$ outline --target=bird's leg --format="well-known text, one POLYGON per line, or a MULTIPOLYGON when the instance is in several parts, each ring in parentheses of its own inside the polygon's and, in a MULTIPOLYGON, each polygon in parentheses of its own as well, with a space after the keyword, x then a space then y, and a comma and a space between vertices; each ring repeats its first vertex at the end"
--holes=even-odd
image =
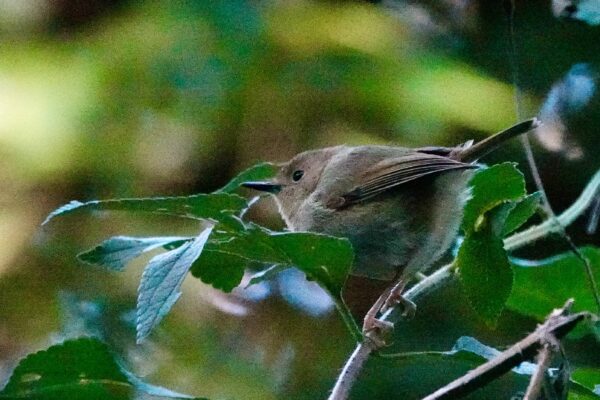
POLYGON ((393 323, 383 320, 378 319, 377 316, 389 297, 394 286, 389 286, 381 295, 365 315, 363 322, 363 334, 372 341, 376 348, 381 348, 387 345, 384 338, 394 327, 393 323))
POLYGON ((407 283, 406 279, 400 278, 393 286, 389 291, 388 295, 385 301, 380 309, 380 312, 383 313, 399 304, 403 305, 402 317, 406 319, 412 319, 416 312, 416 305, 411 301, 403 296, 402 297, 402 293, 407 283))
POLYGON ((377 318, 378 314, 382 314, 399 304, 403 305, 402 317, 406 319, 412 319, 416 312, 416 304, 401 295, 408 281, 404 278, 397 278, 392 285, 388 286, 365 315, 363 325, 363 334, 372 341, 377 348, 383 347, 387 344, 384 337, 395 327, 392 322, 377 318))

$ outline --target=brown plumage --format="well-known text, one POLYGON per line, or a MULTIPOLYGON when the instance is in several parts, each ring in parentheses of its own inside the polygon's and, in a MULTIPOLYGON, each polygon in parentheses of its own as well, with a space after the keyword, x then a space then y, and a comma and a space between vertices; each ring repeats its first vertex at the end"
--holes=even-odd
POLYGON ((276 177, 271 182, 248 182, 244 186, 273 192, 281 214, 290 230, 320 232, 348 238, 354 247, 356 256, 352 274, 380 280, 391 280, 397 277, 406 280, 415 273, 427 268, 447 250, 456 236, 462 216, 462 209, 468 194, 467 187, 469 180, 477 166, 474 161, 507 140, 536 127, 538 122, 534 119, 516 125, 474 145, 470 142, 454 147, 430 147, 414 149, 388 146, 339 146, 303 152, 282 165, 276 177))

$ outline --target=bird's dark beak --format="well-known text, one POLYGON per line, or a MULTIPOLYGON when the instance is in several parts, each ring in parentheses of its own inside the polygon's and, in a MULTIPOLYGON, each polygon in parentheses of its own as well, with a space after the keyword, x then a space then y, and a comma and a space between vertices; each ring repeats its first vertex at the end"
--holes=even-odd
POLYGON ((281 191, 282 185, 271 182, 265 181, 261 181, 257 182, 245 182, 240 185, 244 187, 275 194, 281 191))

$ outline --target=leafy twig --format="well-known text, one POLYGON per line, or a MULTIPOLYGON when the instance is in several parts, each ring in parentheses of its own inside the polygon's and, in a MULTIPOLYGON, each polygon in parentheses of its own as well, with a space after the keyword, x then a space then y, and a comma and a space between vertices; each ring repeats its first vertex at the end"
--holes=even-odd
MULTIPOLYGON (((328 400, 343 400, 347 399, 351 389, 365 363, 376 348, 371 340, 367 339, 358 344, 342 370, 330 395, 328 400)), ((434 272, 412 287, 402 296, 411 301, 415 300, 446 283, 452 275, 453 264, 448 264, 434 272)), ((385 320, 389 319, 392 313, 393 309, 389 309, 380 319, 385 320)))
MULTIPOLYGON (((577 247, 558 219, 547 196, 543 182, 538 169, 528 136, 525 134, 520 137, 529 167, 537 189, 541 194, 543 207, 548 216, 547 220, 556 226, 556 231, 567 243, 572 251, 583 264, 597 307, 597 313, 600 314, 600 296, 595 278, 593 274, 590 262, 587 258, 577 247)), ((517 121, 521 119, 522 95, 519 85, 517 59, 517 50, 515 38, 515 13, 516 9, 515 0, 510 0, 508 6, 510 35, 509 33, 509 40, 511 48, 511 63, 513 74, 513 81, 515 93, 515 104, 517 121)))
MULTIPOLYGON (((346 400, 349 393, 364 364, 375 349, 366 340, 358 344, 342 370, 330 395, 329 400, 346 400)), ((600 169, 593 177, 577 200, 567 209, 556 218, 564 226, 568 225, 585 212, 594 200, 596 194, 600 189, 600 169)), ((452 276, 453 264, 448 264, 421 280, 407 291, 403 296, 407 299, 413 301, 447 283, 452 276)), ((504 246, 507 251, 514 250, 531 243, 554 232, 556 228, 555 224, 547 220, 522 232, 516 233, 505 239, 504 246)), ((393 310, 389 309, 380 319, 389 320, 393 310)))
MULTIPOLYGON (((574 254, 580 259, 584 266, 599 313, 600 313, 600 296, 595 278, 594 278, 590 261, 581 252, 577 247, 570 236, 565 232, 565 227, 591 207, 596 198, 600 192, 600 171, 597 171, 592 178, 579 198, 564 212, 560 216, 556 216, 548 203, 546 209, 550 211, 549 218, 541 224, 528 229, 512 236, 505 240, 505 247, 512 246, 520 247, 546 236, 550 233, 558 233, 567 243, 574 254)), ((543 193, 543 186, 539 192, 543 193)), ((544 193, 541 198, 546 198, 544 193)))
MULTIPOLYGON (((560 309, 554 310, 543 324, 532 333, 506 350, 497 357, 483 364, 428 396, 422 400, 454 399, 464 396, 481 387, 507 372, 524 361, 533 358, 540 349, 555 339, 560 339, 568 333, 589 314, 584 312, 571 315, 567 315, 572 300, 570 300, 560 309)), ((541 369, 539 364, 537 369, 541 369)))
POLYGON ((592 177, 583 191, 576 201, 556 218, 557 224, 553 221, 548 219, 538 225, 533 226, 520 232, 516 233, 505 239, 504 243, 506 249, 514 250, 534 242, 553 233, 558 233, 561 228, 569 225, 586 211, 592 204, 597 195, 600 193, 600 169, 592 177))

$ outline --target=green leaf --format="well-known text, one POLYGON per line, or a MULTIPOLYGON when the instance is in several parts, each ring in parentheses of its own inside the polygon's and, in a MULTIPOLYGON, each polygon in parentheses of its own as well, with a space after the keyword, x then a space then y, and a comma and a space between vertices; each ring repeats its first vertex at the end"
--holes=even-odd
POLYGON ((600 398, 600 369, 592 368, 579 368, 574 371, 571 375, 571 380, 577 383, 586 388, 594 394, 600 398))
MULTIPOLYGON (((354 255, 352 246, 347 239, 334 237, 322 234, 302 232, 270 234, 271 246, 279 253, 283 253, 288 260, 287 265, 296 267, 305 273, 308 279, 314 280, 332 296, 338 310, 350 332, 358 342, 362 340, 362 335, 350 311, 344 302, 341 295, 342 289, 352 266, 354 255)), ((275 260, 270 263, 277 263, 275 260)))
MULTIPOLYGON (((507 307, 516 312, 542 320, 555 308, 561 306, 569 298, 575 298, 573 311, 595 310, 595 301, 581 260, 570 251, 562 254, 538 261, 532 261, 513 259, 515 277, 513 290, 507 302, 507 307)), ((580 249, 590 262, 595 278, 600 280, 600 249, 596 247, 584 247, 580 249)))
MULTIPOLYGON (((486 224, 490 224, 491 232, 494 236, 499 238, 504 237, 503 233, 507 219, 516 207, 517 202, 513 201, 508 201, 501 204, 489 211, 480 216, 477 229, 479 229, 486 224)), ((466 235, 469 237, 469 234, 466 235)))
POLYGON ((249 260, 238 255, 216 250, 211 250, 205 249, 199 258, 194 263, 191 270, 192 275, 202 280, 202 282, 212 285, 215 288, 226 292, 230 292, 241 283, 246 268, 250 267, 253 263, 249 260))
POLYGON ((136 324, 138 343, 142 341, 169 311, 181 294, 180 288, 189 270, 194 262, 200 255, 212 231, 213 226, 204 230, 198 237, 174 250, 158 255, 151 259, 144 271, 138 291, 137 313, 136 324))
POLYGON ((225 235, 218 235, 218 241, 211 241, 207 247, 208 250, 216 250, 225 253, 233 254, 251 261, 270 264, 279 263, 290 264, 290 259, 272 244, 271 236, 275 233, 254 223, 249 223, 242 230, 225 232, 225 235))
POLYGON ((495 325, 511 292, 513 281, 513 273, 503 246, 503 240, 494 234, 491 221, 487 219, 481 227, 476 231, 471 232, 465 239, 460 248, 455 262, 460 272, 460 280, 470 303, 487 324, 491 326, 495 325))
POLYGON ((136 391, 164 398, 176 398, 180 399, 192 397, 146 383, 119 365, 105 344, 94 338, 80 338, 74 340, 70 340, 41 351, 29 355, 18 364, 4 389, 0 393, 0 399, 71 400, 115 400, 134 399, 136 391))
POLYGON ((30 355, 21 361, 13 373, 8 383, 0 394, 28 399, 128 399, 133 392, 132 387, 104 344, 94 339, 79 339, 64 343, 30 355))
POLYGON ((513 281, 513 273, 501 240, 507 233, 515 230, 529 218, 537 205, 539 195, 535 194, 520 200, 526 194, 524 178, 521 172, 517 170, 514 163, 503 163, 480 171, 471 179, 472 195, 465 206, 462 226, 465 234, 455 262, 460 272, 460 280, 470 303, 488 325, 494 326, 511 292, 513 281))
POLYGON ((575 382, 571 382, 567 399, 570 400, 598 400, 599 396, 589 389, 575 382))
POLYGON ((200 194, 189 196, 124 199, 98 200, 85 202, 73 201, 51 212, 42 224, 46 224, 55 217, 85 210, 89 211, 96 210, 125 211, 146 212, 171 215, 196 219, 212 219, 219 220, 223 215, 240 213, 248 206, 245 199, 235 194, 219 193, 212 194, 200 194))
POLYGON ((244 182, 266 180, 275 176, 278 168, 273 163, 260 163, 243 171, 231 180, 223 187, 215 193, 232 193, 239 189, 240 185, 244 182))
POLYGON ((300 232, 277 233, 251 223, 242 231, 226 231, 216 236, 216 240, 212 240, 207 244, 206 249, 191 269, 193 275, 221 290, 229 291, 241 283, 244 270, 250 267, 273 266, 263 273, 255 274, 249 284, 255 284, 271 277, 277 272, 290 267, 296 267, 305 273, 308 279, 314 280, 332 296, 341 315, 350 331, 358 341, 362 339, 361 333, 341 296, 341 292, 352 265, 354 254, 349 240, 316 233, 300 232))
POLYGON ((271 236, 273 246, 286 255, 289 259, 291 265, 296 267, 305 273, 309 279, 314 280, 335 297, 339 297, 352 265, 354 254, 350 242, 344 238, 339 238, 321 234, 301 232, 275 234, 271 236))
POLYGON ((516 168, 514 163, 504 163, 495 165, 477 172, 471 180, 472 192, 471 197, 465 206, 462 227, 467 234, 472 231, 477 229, 481 216, 488 211, 509 200, 516 200, 522 197, 526 194, 523 174, 516 168))
MULTIPOLYGON (((208 236, 184 243, 188 238, 138 238, 118 237, 109 239, 93 249, 83 253, 79 257, 82 261, 96 265, 106 265, 115 270, 122 270, 127 262, 144 252, 160 246, 168 248, 180 246, 174 250, 154 257, 144 271, 139 289, 137 313, 138 341, 142 340, 150 331, 168 312, 180 295, 179 288, 187 272, 191 269, 194 276, 220 290, 230 291, 241 283, 245 268, 278 265, 280 270, 295 266, 305 273, 308 279, 314 280, 334 297, 339 310, 358 340, 360 333, 341 297, 341 291, 352 265, 353 251, 348 240, 315 233, 299 232, 276 233, 252 223, 245 224, 239 216, 249 204, 237 195, 225 193, 233 190, 242 182, 249 179, 264 179, 271 176, 277 170, 272 164, 260 164, 242 173, 217 193, 171 198, 128 199, 71 203, 56 210, 47 217, 45 223, 57 216, 84 209, 93 210, 120 210, 152 212, 218 221, 208 242, 208 236), (206 253, 201 254, 206 243, 206 253)), ((265 278, 268 274, 256 278, 253 283, 265 278)))
POLYGON ((511 233, 520 227, 535 214, 539 206, 541 198, 541 192, 536 192, 527 196, 518 202, 507 217, 504 225, 503 236, 505 236, 511 233))
POLYGON ((181 245, 190 239, 183 237, 156 237, 144 238, 121 236, 117 236, 108 239, 92 249, 79 254, 77 258, 81 261, 87 264, 97 266, 104 266, 116 271, 122 271, 129 262, 143 253, 161 247, 166 247, 181 245))
MULTIPOLYGON (((346 239, 317 233, 299 232, 274 233, 251 223, 248 230, 224 242, 212 242, 207 246, 207 250, 219 252, 257 263, 271 265, 276 264, 296 267, 304 272, 309 278, 314 280, 333 295, 338 297, 349 273, 353 259, 353 251, 350 242, 346 239)), ((200 276, 202 258, 198 262, 197 272, 200 276)))
MULTIPOLYGON (((354 255, 350 242, 346 239, 316 233, 302 232, 275 233, 254 224, 248 224, 246 230, 235 233, 231 236, 219 236, 220 240, 211 240, 207 245, 206 252, 195 264, 192 271, 194 275, 218 288, 230 289, 240 284, 244 268, 250 265, 276 265, 276 271, 291 267, 296 267, 305 273, 308 279, 314 280, 332 296, 343 319, 357 340, 362 340, 360 332, 341 296, 341 291, 352 265, 354 255), (217 259, 217 254, 227 255, 223 261, 217 259)), ((257 283, 273 275, 271 272, 263 275, 255 275, 250 284, 257 283)))

